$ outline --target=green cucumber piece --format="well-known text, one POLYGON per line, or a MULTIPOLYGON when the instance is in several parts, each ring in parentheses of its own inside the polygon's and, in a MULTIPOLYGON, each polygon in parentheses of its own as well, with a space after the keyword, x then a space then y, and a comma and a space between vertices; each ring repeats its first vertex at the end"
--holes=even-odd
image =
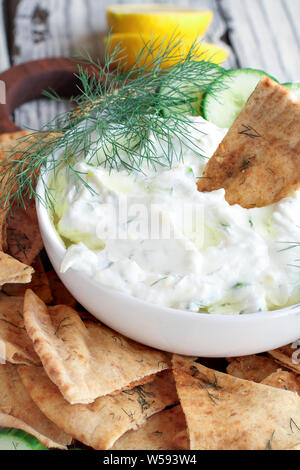
POLYGON ((33 436, 22 431, 17 429, 5 428, 0 428, 0 450, 49 450, 44 446, 33 436))
POLYGON ((233 123, 244 107, 250 96, 263 76, 268 76, 272 79, 277 82, 277 80, 260 70, 248 68, 231 70, 214 82, 205 96, 203 100, 202 108, 204 118, 221 128, 227 128, 231 127, 233 123))
POLYGON ((164 81, 161 86, 159 91, 160 99, 162 103, 162 113, 165 118, 175 114, 182 115, 191 115, 196 116, 201 114, 201 106, 202 98, 214 81, 222 76, 226 72, 223 68, 215 64, 207 62, 199 62, 195 61, 190 63, 188 69, 185 63, 185 75, 183 79, 182 65, 180 64, 172 68, 167 74, 164 81))
POLYGON ((298 99, 300 99, 300 83, 285 83, 284 86, 291 90, 298 99))

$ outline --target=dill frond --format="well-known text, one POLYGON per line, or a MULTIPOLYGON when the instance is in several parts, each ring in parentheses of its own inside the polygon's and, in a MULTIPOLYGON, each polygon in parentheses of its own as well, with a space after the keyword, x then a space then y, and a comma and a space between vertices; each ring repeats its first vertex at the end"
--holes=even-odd
MULTIPOLYGON (((40 130, 18 140, 16 145, 0 165, 0 205, 3 211, 25 204, 24 199, 38 197, 36 190, 37 181, 40 177, 45 189, 45 196, 41 202, 48 207, 53 207, 53 192, 48 185, 47 175, 53 172, 54 177, 62 167, 67 169, 68 177, 73 179, 75 185, 80 182, 93 191, 75 166, 76 162, 84 158, 89 165, 101 165, 109 170, 123 168, 129 172, 140 171, 143 165, 155 168, 162 165, 171 167, 174 161, 180 161, 183 157, 183 146, 191 148, 198 156, 203 156, 202 151, 189 136, 189 130, 193 125, 190 117, 176 112, 176 106, 183 102, 192 104, 196 93, 188 94, 189 87, 179 87, 174 97, 164 96, 158 92, 166 79, 173 83, 186 83, 193 84, 199 88, 199 93, 205 92, 215 78, 215 67, 211 67, 210 62, 199 59, 198 46, 194 44, 183 59, 178 56, 180 40, 174 36, 170 39, 163 41, 153 40, 146 42, 135 63, 126 70, 121 66, 122 45, 112 50, 106 47, 104 63, 95 60, 85 51, 74 58, 79 64, 76 76, 79 80, 79 95, 72 98, 74 109, 59 115, 40 130), (170 107, 170 111, 168 118, 162 118, 162 109, 170 107), (163 66, 172 62, 178 64, 167 69, 163 66)), ((57 101, 63 101, 55 92, 47 91, 45 95, 57 101)))

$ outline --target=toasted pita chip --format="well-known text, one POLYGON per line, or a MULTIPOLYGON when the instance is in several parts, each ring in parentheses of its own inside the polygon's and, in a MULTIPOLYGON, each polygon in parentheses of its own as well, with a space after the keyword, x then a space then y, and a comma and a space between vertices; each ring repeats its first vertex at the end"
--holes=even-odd
POLYGON ((292 347, 292 345, 289 345, 282 347, 272 351, 269 351, 268 354, 280 365, 297 373, 298 374, 300 374, 300 355, 297 351, 297 349, 292 347))
POLYGON ((173 442, 173 437, 184 428, 186 428, 185 418, 181 406, 176 406, 171 409, 160 412, 151 417, 139 429, 129 431, 118 440, 116 442, 112 448, 112 450, 174 450, 177 448, 173 442))
POLYGON ((47 276, 52 294, 53 300, 53 305, 67 305, 74 308, 76 307, 76 300, 61 281, 54 270, 47 272, 47 276))
POLYGON ((22 263, 10 256, 0 251, 0 287, 4 284, 11 283, 28 283, 31 281, 32 275, 34 271, 33 268, 22 263))
POLYGON ((10 296, 24 296, 27 289, 29 288, 37 295, 47 304, 51 303, 53 300, 48 278, 46 274, 41 260, 39 255, 34 262, 32 266, 34 269, 34 273, 31 282, 28 284, 7 284, 3 285, 2 292, 10 296))
POLYGON ((295 373, 287 371, 278 370, 278 371, 273 373, 262 381, 263 384, 274 387, 298 393, 300 396, 300 376, 297 376, 295 373))
POLYGON ((72 437, 67 435, 46 417, 35 404, 28 393, 21 380, 17 371, 17 367, 10 364, 0 365, 0 410, 2 414, 0 414, 0 426, 6 426, 18 428, 28 432, 38 438, 45 446, 65 449, 72 441, 72 437))
POLYGON ((285 450, 299 444, 300 440, 300 398, 297 394, 233 377, 208 368, 179 356, 174 356, 173 361, 175 380, 179 397, 185 415, 189 433, 191 450, 264 450, 268 449, 285 450), (296 423, 295 429, 291 433, 291 427, 296 423), (298 425, 299 430, 295 430, 298 425))
POLYGON ((47 307, 32 291, 28 290, 25 295, 24 306, 24 319, 26 329, 49 377, 58 387, 66 400, 73 404, 78 403, 92 403, 97 397, 106 395, 125 388, 137 381, 141 384, 141 380, 170 367, 169 359, 167 355, 131 341, 98 323, 90 322, 83 322, 77 312, 68 306, 47 307))
POLYGON ((178 400, 172 374, 167 372, 157 376, 153 382, 119 394, 113 397, 109 396, 98 398, 93 404, 85 405, 81 404, 71 405, 65 400, 55 385, 50 380, 42 368, 34 367, 22 367, 18 369, 22 380, 31 397, 46 416, 66 432, 85 444, 99 450, 111 448, 117 440, 126 432, 145 422, 147 418, 169 406, 175 404, 178 400))
POLYGON ((231 361, 227 368, 227 373, 233 376, 246 380, 255 381, 253 382, 259 383, 274 372, 276 372, 279 367, 277 363, 270 358, 265 357, 261 356, 252 355, 250 356, 238 357, 231 361))
POLYGON ((190 445, 188 432, 187 429, 185 429, 176 434, 175 437, 173 439, 173 443, 176 449, 188 450, 190 449, 190 445))
POLYGON ((23 315, 23 309, 24 297, 9 297, 4 294, 0 293, 0 340, 1 346, 0 351, 0 359, 17 364, 40 364, 40 359, 33 349, 33 345, 25 329, 23 315), (5 357, 1 357, 4 353, 5 357))
POLYGON ((198 182, 198 191, 211 191, 224 188, 228 204, 238 204, 245 208, 262 207, 277 202, 286 197, 293 195, 300 185, 300 102, 295 102, 290 92, 287 88, 276 83, 267 77, 263 77, 242 111, 236 120, 213 156, 207 164, 202 178, 198 182))
POLYGON ((39 228, 35 205, 35 200, 32 199, 25 202, 26 207, 19 207, 14 210, 13 213, 8 215, 6 222, 7 228, 6 227, 7 237, 7 247, 8 253, 20 261, 27 264, 31 265, 36 257, 43 248, 43 244, 39 228))

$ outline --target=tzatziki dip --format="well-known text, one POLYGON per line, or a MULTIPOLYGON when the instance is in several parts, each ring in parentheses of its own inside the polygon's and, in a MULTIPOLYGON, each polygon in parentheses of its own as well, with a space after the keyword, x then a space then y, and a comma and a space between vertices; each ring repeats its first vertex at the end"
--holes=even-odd
MULTIPOLYGON (((75 164, 76 170, 80 172, 81 180, 75 185, 73 180, 63 168, 55 179, 55 214, 53 219, 58 233, 64 242, 67 249, 61 268, 62 273, 73 268, 98 283, 158 305, 197 312, 229 314, 244 314, 280 308, 300 302, 300 248, 295 241, 300 240, 300 192, 273 205, 261 208, 245 209, 237 205, 231 206, 226 202, 224 189, 201 194, 197 189, 197 181, 201 176, 208 159, 213 154, 226 133, 226 129, 221 129, 199 117, 194 117, 188 133, 188 140, 181 157, 171 166, 159 165, 154 168, 145 164, 141 170, 128 172, 124 169, 107 169, 102 165, 94 166, 85 158, 75 164), (200 156, 193 149, 192 141, 200 148, 206 158, 200 156)), ((164 146, 153 140, 159 154, 164 146)))

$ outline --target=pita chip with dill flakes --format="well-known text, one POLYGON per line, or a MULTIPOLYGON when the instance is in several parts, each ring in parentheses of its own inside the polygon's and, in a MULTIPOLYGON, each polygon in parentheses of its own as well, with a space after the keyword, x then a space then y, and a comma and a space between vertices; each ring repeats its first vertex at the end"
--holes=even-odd
POLYGON ((24 307, 24 320, 26 329, 30 338, 48 376, 55 383, 66 400, 71 404, 82 403, 91 403, 98 397, 110 394, 147 381, 154 374, 163 370, 170 368, 170 361, 166 354, 136 343, 109 329, 97 322, 83 321, 78 313, 70 307, 62 306, 48 307, 29 289, 25 294, 24 307))
MULTIPOLYGON (((0 162, 4 161, 8 156, 10 152, 15 146, 17 144, 17 140, 23 138, 30 133, 27 131, 19 131, 11 133, 0 134, 0 162)), ((0 211, 0 223, 1 227, 0 234, 0 248, 6 247, 6 228, 4 222, 7 210, 0 211)), ((1 188, 0 191, 1 194, 1 188)), ((1 169, 0 172, 1 174, 1 169)))
POLYGON ((152 416, 140 427, 136 430, 132 430, 127 432, 119 439, 115 443, 111 450, 175 450, 179 448, 174 445, 173 439, 181 430, 186 428, 185 418, 181 406, 176 406, 170 409, 162 411, 152 416))
POLYGON ((24 297, 9 297, 0 292, 0 359, 15 364, 40 364, 40 359, 34 350, 33 345, 25 329, 23 315, 23 309, 24 297))
POLYGON ((300 374, 300 363, 299 342, 296 342, 293 348, 293 344, 287 345, 277 349, 268 352, 269 356, 270 356, 281 366, 300 374))
POLYGON ((0 286, 11 283, 14 284, 22 283, 26 284, 31 282, 32 276, 34 269, 30 266, 28 266, 15 259, 9 255, 0 251, 0 286))
POLYGON ((173 369, 177 390, 181 405, 185 414, 190 441, 190 450, 285 450, 300 444, 300 397, 295 393, 237 378, 205 367, 175 354, 173 358, 173 369))
POLYGON ((0 365, 0 427, 11 427, 20 429, 33 435, 47 447, 63 449, 72 442, 72 437, 68 435, 60 429, 43 414, 33 401, 28 393, 21 380, 17 371, 17 367, 10 364, 0 365))
POLYGON ((142 424, 152 415, 161 411, 167 407, 176 404, 178 400, 172 372, 164 372, 156 376, 152 382, 126 391, 121 392, 117 395, 100 397, 91 404, 78 404, 72 405, 65 400, 59 390, 49 378, 43 369, 33 366, 29 367, 20 366, 18 370, 23 383, 33 400, 42 412, 61 429, 83 443, 97 450, 106 450, 111 448, 122 435, 142 424))
POLYGON ((296 101, 288 89, 265 76, 261 80, 241 112, 214 154, 207 164, 202 177, 198 183, 198 191, 207 192, 224 188, 226 201, 231 205, 238 204, 245 208, 262 207, 275 203, 286 197, 292 196, 300 186, 300 101, 296 101))
POLYGON ((246 380, 255 381, 253 382, 259 383, 274 372, 276 372, 279 367, 277 363, 271 358, 265 357, 264 356, 250 355, 251 356, 237 357, 230 360, 230 364, 228 365, 226 370, 228 374, 246 380))

